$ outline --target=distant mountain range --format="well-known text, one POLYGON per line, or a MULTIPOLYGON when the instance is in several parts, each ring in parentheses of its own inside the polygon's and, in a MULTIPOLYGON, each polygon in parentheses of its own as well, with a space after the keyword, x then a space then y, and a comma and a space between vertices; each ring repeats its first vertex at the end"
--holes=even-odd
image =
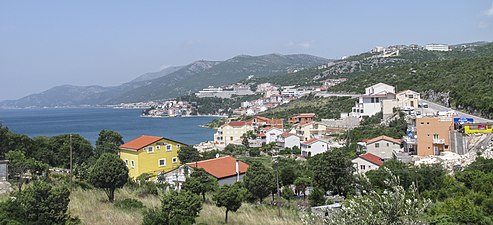
POLYGON ((158 72, 147 73, 140 76, 131 81, 118 86, 109 87, 97 86, 78 86, 68 85, 58 86, 37 94, 33 94, 16 100, 9 100, 0 102, 0 107, 9 108, 40 107, 58 107, 87 105, 91 106, 157 100, 176 97, 195 92, 210 85, 217 86, 233 83, 246 79, 250 75, 257 77, 265 77, 286 74, 289 69, 296 69, 309 68, 329 62, 329 59, 303 54, 284 55, 276 54, 268 54, 270 55, 254 56, 242 55, 223 61, 197 61, 185 66, 174 66, 166 68, 158 72))

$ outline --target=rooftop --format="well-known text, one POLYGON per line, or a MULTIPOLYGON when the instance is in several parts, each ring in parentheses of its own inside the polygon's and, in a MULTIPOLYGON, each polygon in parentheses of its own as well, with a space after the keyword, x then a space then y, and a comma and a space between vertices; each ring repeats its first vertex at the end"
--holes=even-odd
POLYGON ((383 140, 385 140, 396 143, 401 143, 402 141, 403 140, 396 139, 383 135, 381 136, 370 139, 365 139, 361 141, 364 142, 368 144, 378 141, 383 140))
MULTIPOLYGON (((202 168, 211 175, 218 179, 234 176, 236 175, 236 159, 231 156, 225 156, 223 157, 216 158, 195 162, 187 163, 188 166, 196 168, 202 168)), ((243 162, 239 161, 239 170, 240 174, 245 173, 249 167, 249 165, 243 162)))
POLYGON ((359 155, 359 158, 361 158, 376 165, 381 166, 383 165, 383 162, 381 158, 373 154, 369 153, 364 153, 366 154, 359 155))
POLYGON ((131 141, 123 144, 119 147, 122 148, 127 149, 131 149, 138 150, 149 145, 162 139, 164 138, 162 137, 154 136, 150 136, 142 135, 142 136, 131 141))

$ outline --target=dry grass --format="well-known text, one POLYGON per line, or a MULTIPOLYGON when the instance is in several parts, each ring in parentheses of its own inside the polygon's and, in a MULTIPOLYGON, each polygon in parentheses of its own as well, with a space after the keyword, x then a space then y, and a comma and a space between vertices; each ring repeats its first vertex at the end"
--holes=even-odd
MULTIPOLYGON (((228 224, 235 225, 290 225, 303 224, 297 211, 293 210, 283 209, 281 211, 282 217, 278 217, 278 208, 267 206, 257 206, 247 203, 243 203, 240 209, 236 212, 229 212, 228 216, 229 218, 228 224)), ((204 204, 200 216, 197 220, 197 223, 210 224, 224 224, 225 211, 224 207, 220 208, 210 203, 208 204, 204 204)))
MULTIPOLYGON (((70 198, 69 211, 72 216, 76 216, 80 218, 83 224, 141 224, 143 217, 143 210, 135 210, 133 211, 120 209, 108 202, 107 197, 103 191, 95 189, 89 190, 76 189, 72 193, 70 198)), ((258 206, 246 203, 245 202, 237 212, 229 212, 229 224, 234 225, 261 225, 265 224, 274 225, 290 225, 303 224, 298 211, 285 208, 282 209, 282 217, 278 217, 278 209, 270 206, 258 206)), ((206 224, 211 225, 224 224, 225 208, 216 207, 213 203, 205 203, 196 224, 206 224)), ((147 208, 160 207, 160 201, 158 196, 150 196, 142 198, 137 196, 135 192, 129 189, 125 188, 118 191, 115 195, 116 200, 121 200, 127 198, 133 198, 142 201, 147 208)))
MULTIPOLYGON (((107 197, 104 192, 96 189, 92 190, 86 190, 78 189, 73 191, 70 197, 69 211, 72 216, 76 216, 80 218, 83 224, 142 224, 143 215, 141 210, 131 211, 117 208, 111 203, 109 203, 107 197)), ((145 206, 149 208, 154 207, 160 207, 160 199, 156 196, 151 196, 143 198, 137 197, 135 193, 125 187, 124 189, 118 191, 115 195, 115 200, 121 200, 127 198, 134 198, 143 202, 145 206)))

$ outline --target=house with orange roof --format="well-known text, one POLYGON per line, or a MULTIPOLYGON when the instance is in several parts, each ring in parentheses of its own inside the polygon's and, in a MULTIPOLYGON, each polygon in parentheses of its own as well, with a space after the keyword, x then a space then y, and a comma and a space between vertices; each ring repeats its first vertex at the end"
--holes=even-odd
POLYGON ((158 174, 167 172, 179 167, 180 163, 178 156, 181 146, 187 145, 186 144, 163 137, 153 136, 146 136, 144 135, 133 140, 123 144, 120 147, 119 156, 125 163, 129 169, 129 176, 134 179, 145 172, 154 175, 154 179, 158 174))
POLYGON ((194 168, 202 168, 213 177, 218 180, 219 185, 232 184, 243 179, 243 177, 248 169, 249 165, 243 162, 238 160, 232 156, 225 156, 206 160, 188 163, 186 165, 190 167, 193 171, 194 168))
POLYGON ((300 113, 302 114, 297 114, 292 116, 288 119, 288 123, 290 124, 307 123, 314 121, 316 114, 314 113, 300 113))
POLYGON ((224 148, 229 144, 241 145, 242 143, 242 136, 248 132, 249 131, 254 131, 254 129, 252 125, 244 121, 232 121, 228 123, 219 127, 214 135, 214 145, 219 148, 224 148))
POLYGON ((294 134, 286 132, 285 132, 278 136, 277 142, 277 146, 281 148, 292 148, 296 146, 296 147, 300 148, 300 137, 294 134))
POLYGON ((309 140, 301 143, 301 155, 304 157, 309 157, 313 156, 317 154, 323 153, 329 150, 329 142, 321 139, 313 138, 309 140))
POLYGON ((381 135, 383 136, 375 137, 376 138, 362 140, 361 142, 358 142, 359 150, 362 152, 370 153, 379 157, 385 160, 392 159, 394 150, 397 150, 401 149, 401 144, 403 141, 399 139, 395 139, 387 136, 381 135))
POLYGON ((360 155, 354 159, 352 161, 353 165, 355 169, 355 173, 365 173, 368 171, 377 169, 381 166, 383 165, 383 159, 371 153, 366 153, 360 155))

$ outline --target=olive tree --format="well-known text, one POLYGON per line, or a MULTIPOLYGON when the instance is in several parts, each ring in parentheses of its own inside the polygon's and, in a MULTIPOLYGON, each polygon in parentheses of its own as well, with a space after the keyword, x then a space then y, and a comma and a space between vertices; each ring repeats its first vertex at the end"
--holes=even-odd
POLYGON ((124 162, 116 155, 108 153, 104 153, 96 162, 90 172, 90 181, 95 187, 102 188, 106 193, 110 202, 114 202, 114 193, 117 188, 121 188, 128 180, 128 169, 124 162))

